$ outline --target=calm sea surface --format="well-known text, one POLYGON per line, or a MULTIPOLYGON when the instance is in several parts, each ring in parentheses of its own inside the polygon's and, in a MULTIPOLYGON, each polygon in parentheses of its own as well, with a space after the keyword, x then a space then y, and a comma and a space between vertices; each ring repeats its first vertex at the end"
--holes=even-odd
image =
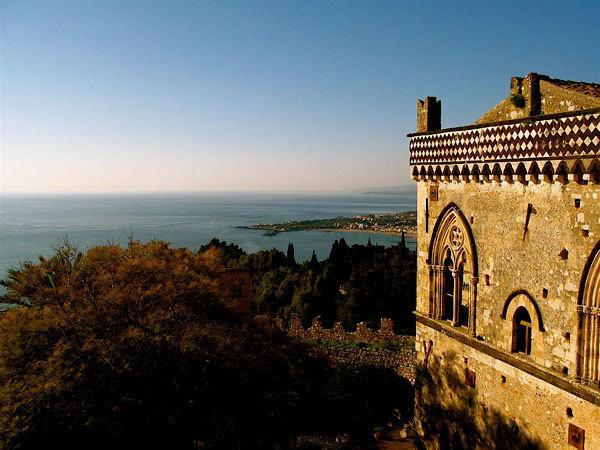
POLYGON ((35 259, 39 255, 49 255, 54 246, 66 237, 82 249, 94 244, 113 243, 125 243, 130 232, 137 240, 161 239, 178 247, 183 246, 196 249, 214 237, 238 244, 248 252, 273 248, 285 251, 289 242, 293 242, 297 261, 308 260, 314 248, 320 260, 327 257, 333 240, 343 236, 351 244, 365 244, 370 237, 373 243, 392 245, 398 242, 398 237, 375 233, 368 233, 305 231, 283 233, 272 237, 264 236, 262 231, 239 229, 235 227, 260 223, 276 223, 285 221, 350 216, 366 213, 383 213, 415 209, 416 197, 412 194, 319 194, 180 193, 174 194, 80 195, 5 195, 0 198, 0 277, 4 277, 7 268, 17 266, 22 261, 35 259))

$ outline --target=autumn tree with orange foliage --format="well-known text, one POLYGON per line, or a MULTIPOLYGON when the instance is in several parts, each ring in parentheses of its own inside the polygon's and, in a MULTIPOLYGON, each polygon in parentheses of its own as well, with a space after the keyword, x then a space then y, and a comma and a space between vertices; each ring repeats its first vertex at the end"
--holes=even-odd
POLYGON ((389 411, 396 387, 386 373, 378 380, 376 374, 327 367, 322 361, 314 360, 269 327, 227 309, 221 278, 225 256, 216 248, 208 247, 199 252, 171 248, 164 242, 139 243, 132 240, 126 248, 115 245, 93 247, 83 254, 67 243, 57 248, 53 257, 12 270, 3 283, 7 290, 4 300, 21 305, 0 316, 0 448, 38 449, 43 448, 81 449, 120 448, 304 448, 298 439, 306 431, 334 435, 339 430, 367 431, 374 421, 364 404, 376 405, 379 398, 389 411))
POLYGON ((256 439, 255 430, 244 430, 251 422, 257 411, 244 410, 244 405, 260 406, 260 399, 254 398, 260 389, 261 368, 270 368, 247 349, 248 344, 260 346, 262 337, 248 329, 223 307, 219 279, 222 263, 220 255, 215 249, 196 254, 186 249, 171 249, 164 242, 132 243, 126 248, 115 246, 93 247, 83 255, 68 244, 61 246, 53 257, 11 272, 5 300, 24 305, 5 314, 0 321, 0 438, 5 447, 37 448, 55 443, 64 447, 149 446, 200 447, 231 440, 256 439))

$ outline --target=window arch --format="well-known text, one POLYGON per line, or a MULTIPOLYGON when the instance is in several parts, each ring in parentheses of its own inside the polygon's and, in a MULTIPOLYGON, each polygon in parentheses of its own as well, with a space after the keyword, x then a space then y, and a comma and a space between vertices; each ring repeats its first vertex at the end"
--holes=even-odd
POLYGON ((527 355, 531 355, 532 329, 532 320, 530 314, 524 306, 519 306, 515 311, 513 318, 513 338, 512 351, 516 353, 523 353, 527 355))
POLYGON ((598 241, 584 269, 580 286, 577 309, 578 313, 578 343, 577 376, 584 383, 600 387, 600 262, 600 241, 598 241))
POLYGON ((477 256, 472 232, 466 219, 456 204, 450 203, 440 214, 433 231, 429 252, 430 276, 430 302, 429 315, 436 320, 450 320, 454 326, 466 326, 472 336, 476 336, 475 323, 477 288, 477 256))
POLYGON ((500 317, 505 320, 507 317, 514 317, 516 310, 520 307, 524 307, 530 313, 530 317, 532 320, 533 327, 541 332, 545 331, 543 319, 539 305, 532 295, 527 290, 516 290, 509 295, 503 306, 502 312, 500 317))
MULTIPOLYGON (((528 291, 520 289, 513 292, 509 295, 504 304, 502 309, 501 318, 507 320, 510 339, 508 345, 511 352, 532 355, 534 359, 539 358, 539 345, 537 353, 534 347, 536 347, 536 337, 541 337, 545 330, 544 323, 541 310, 538 303, 528 291)), ((544 341, 540 338, 538 342, 544 341)))

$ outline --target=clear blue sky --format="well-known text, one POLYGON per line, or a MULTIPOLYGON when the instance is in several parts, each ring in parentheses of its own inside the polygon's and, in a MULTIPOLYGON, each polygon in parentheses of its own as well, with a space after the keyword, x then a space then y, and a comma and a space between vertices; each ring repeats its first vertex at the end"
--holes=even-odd
POLYGON ((510 77, 534 71, 560 78, 600 82, 598 2, 516 2, 314 1, 126 2, 1 2, 1 188, 5 191, 330 190, 398 185, 408 183, 407 133, 415 129, 415 99, 434 94, 442 99, 443 127, 469 124, 506 95, 510 77))

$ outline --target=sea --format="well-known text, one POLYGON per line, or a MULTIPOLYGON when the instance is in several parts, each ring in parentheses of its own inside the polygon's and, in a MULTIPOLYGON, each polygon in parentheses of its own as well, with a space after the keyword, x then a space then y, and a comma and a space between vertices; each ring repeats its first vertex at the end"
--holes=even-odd
MULTIPOLYGON (((8 268, 17 268, 22 262, 37 259, 38 255, 48 256, 52 254, 52 249, 67 239, 82 250, 94 245, 109 243, 125 244, 131 235, 136 240, 145 241, 155 239, 167 241, 174 247, 186 247, 195 250, 215 237, 238 245, 247 252, 276 248, 285 252, 289 243, 293 243, 297 262, 308 260, 314 250, 320 260, 327 257, 334 240, 344 237, 349 244, 366 244, 370 238, 372 243, 388 246, 398 244, 398 236, 368 232, 312 231, 285 232, 274 236, 265 236, 264 231, 238 228, 259 223, 279 223, 285 221, 357 216, 361 214, 398 212, 415 209, 416 197, 414 192, 384 192, 336 193, 239 193, 227 192, 195 193, 93 194, 6 194, 0 196, 0 278, 4 278, 8 268)), ((415 240, 407 238, 409 247, 415 248, 415 240)))

